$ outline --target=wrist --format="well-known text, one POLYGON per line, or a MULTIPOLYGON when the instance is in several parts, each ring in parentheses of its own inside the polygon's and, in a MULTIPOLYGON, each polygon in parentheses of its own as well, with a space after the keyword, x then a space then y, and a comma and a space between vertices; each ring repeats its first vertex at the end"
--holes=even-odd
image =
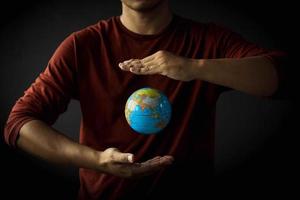
POLYGON ((189 62, 188 60, 190 67, 191 65, 191 70, 190 74, 191 73, 193 77, 193 80, 205 80, 206 74, 207 73, 205 69, 206 60, 204 59, 189 59, 189 62))
POLYGON ((95 151, 95 160, 94 158, 95 162, 94 161, 95 165, 95 169, 102 172, 105 171, 105 167, 106 159, 104 153, 103 155, 103 151, 95 151))
POLYGON ((96 170, 101 170, 101 164, 100 166, 101 160, 101 152, 86 146, 81 146, 76 150, 78 151, 74 151, 72 158, 73 162, 72 160, 73 164, 74 164, 79 167, 84 168, 96 170))

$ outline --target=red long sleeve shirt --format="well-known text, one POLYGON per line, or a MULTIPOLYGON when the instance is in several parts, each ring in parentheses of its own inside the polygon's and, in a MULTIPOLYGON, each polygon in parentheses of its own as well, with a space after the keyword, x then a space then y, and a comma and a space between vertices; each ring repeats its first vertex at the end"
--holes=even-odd
POLYGON ((211 24, 203 24, 175 16, 172 21, 163 31, 154 35, 141 35, 131 32, 122 25, 119 17, 113 17, 74 33, 65 39, 58 48, 50 60, 46 69, 25 92, 24 96, 20 98, 12 109, 5 128, 5 141, 15 147, 20 128, 27 122, 34 119, 43 120, 51 126, 60 114, 66 111, 70 99, 79 100, 82 114, 80 133, 80 143, 101 151, 111 147, 117 147, 123 152, 134 152, 136 159, 142 161, 157 155, 173 155, 175 159, 174 165, 153 175, 137 180, 128 180, 86 169, 80 169, 80 184, 79 199, 112 199, 139 196, 142 200, 145 195, 155 198, 156 194, 168 193, 169 197, 173 195, 186 194, 194 195, 201 191, 197 190, 195 185, 191 186, 189 179, 193 178, 197 179, 198 184, 205 183, 205 179, 212 175, 213 169, 215 107, 219 94, 227 88, 199 80, 184 82, 170 79, 160 75, 139 76, 119 70, 118 63, 131 58, 143 58, 160 50, 166 50, 178 55, 190 58, 238 58, 250 56, 263 55, 273 60, 276 56, 276 52, 270 52, 246 41, 238 35, 224 28, 211 24), (170 100, 173 108, 172 118, 168 126, 160 134, 147 136, 135 133, 127 124, 124 113, 124 108, 127 98, 136 90, 143 87, 151 87, 156 88, 164 92, 170 100))

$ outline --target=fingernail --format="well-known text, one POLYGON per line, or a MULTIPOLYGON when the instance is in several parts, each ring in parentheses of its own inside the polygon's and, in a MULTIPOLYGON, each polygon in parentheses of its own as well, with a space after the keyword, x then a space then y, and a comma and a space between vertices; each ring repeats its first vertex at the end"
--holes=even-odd
POLYGON ((119 63, 119 67, 122 68, 123 68, 124 64, 123 63, 119 63))

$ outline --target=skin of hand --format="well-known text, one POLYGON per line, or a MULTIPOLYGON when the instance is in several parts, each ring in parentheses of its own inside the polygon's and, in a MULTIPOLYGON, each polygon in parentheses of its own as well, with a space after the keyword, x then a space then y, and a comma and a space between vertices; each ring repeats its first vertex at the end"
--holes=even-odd
POLYGON ((42 121, 38 120, 32 120, 25 124, 20 131, 20 136, 17 143, 18 147, 25 151, 42 159, 55 163, 67 166, 71 165, 83 168, 96 170, 102 173, 106 173, 125 178, 137 178, 151 174, 172 164, 173 160, 173 156, 158 156, 140 163, 134 161, 134 155, 130 153, 122 153, 116 148, 109 148, 103 151, 99 151, 73 141, 69 138, 52 128, 42 121))
POLYGON ((273 63, 268 59, 263 56, 258 56, 242 58, 238 59, 234 58, 206 59, 195 59, 185 58, 166 51, 161 50, 143 59, 130 59, 118 64, 122 70, 131 72, 138 75, 146 75, 159 74, 168 77, 172 79, 181 81, 202 80, 210 82, 215 84, 224 86, 256 96, 270 96, 278 89, 278 75, 273 63))
POLYGON ((161 50, 149 56, 142 59, 131 59, 118 64, 122 70, 131 72, 138 75, 145 75, 158 74, 166 76, 172 79, 184 81, 189 81, 195 79, 195 73, 193 73, 193 65, 189 65, 190 59, 178 56, 166 51, 161 50))
POLYGON ((149 175, 172 164, 173 160, 173 156, 157 156, 144 162, 138 163, 139 162, 134 162, 134 158, 133 154, 129 153, 124 153, 120 152, 117 148, 109 148, 100 153, 100 171, 106 173, 114 175, 125 178, 137 178, 149 175))

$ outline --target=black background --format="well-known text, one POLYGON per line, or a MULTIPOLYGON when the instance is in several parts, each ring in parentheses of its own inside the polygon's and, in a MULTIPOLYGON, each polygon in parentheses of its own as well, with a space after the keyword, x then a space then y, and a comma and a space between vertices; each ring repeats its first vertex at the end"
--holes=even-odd
MULTIPOLYGON (((296 187, 292 180, 297 180, 297 170, 295 165, 299 160, 296 152, 298 151, 296 136, 299 132, 296 95, 298 91, 296 73, 297 64, 291 59, 296 59, 295 52, 299 38, 296 32, 297 26, 297 7, 293 1, 268 2, 255 0, 251 1, 195 1, 172 0, 171 3, 174 11, 180 15, 204 22, 211 21, 224 25, 243 35, 247 39, 266 48, 274 48, 286 51, 291 57, 290 64, 286 67, 289 77, 289 84, 287 89, 289 100, 271 100, 258 98, 234 91, 226 93, 220 97, 217 106, 216 137, 215 169, 216 173, 212 189, 218 194, 238 195, 241 191, 243 196, 254 195, 277 195, 291 196, 296 187)), ((56 1, 38 2, 28 1, 24 2, 10 1, 3 1, 0 10, 0 56, 1 88, 0 127, 2 131, 10 110, 17 99, 45 67, 48 61, 58 44, 69 34, 96 22, 114 15, 119 15, 121 11, 119 1, 98 0, 100 1, 56 1)), ((18 197, 36 199, 75 199, 78 188, 77 168, 69 167, 60 167, 34 159, 5 145, 2 136, 1 141, 1 195, 8 195, 10 200, 18 197)), ((79 103, 72 101, 67 112, 59 118, 54 126, 76 140, 78 136, 80 116, 79 103)))

